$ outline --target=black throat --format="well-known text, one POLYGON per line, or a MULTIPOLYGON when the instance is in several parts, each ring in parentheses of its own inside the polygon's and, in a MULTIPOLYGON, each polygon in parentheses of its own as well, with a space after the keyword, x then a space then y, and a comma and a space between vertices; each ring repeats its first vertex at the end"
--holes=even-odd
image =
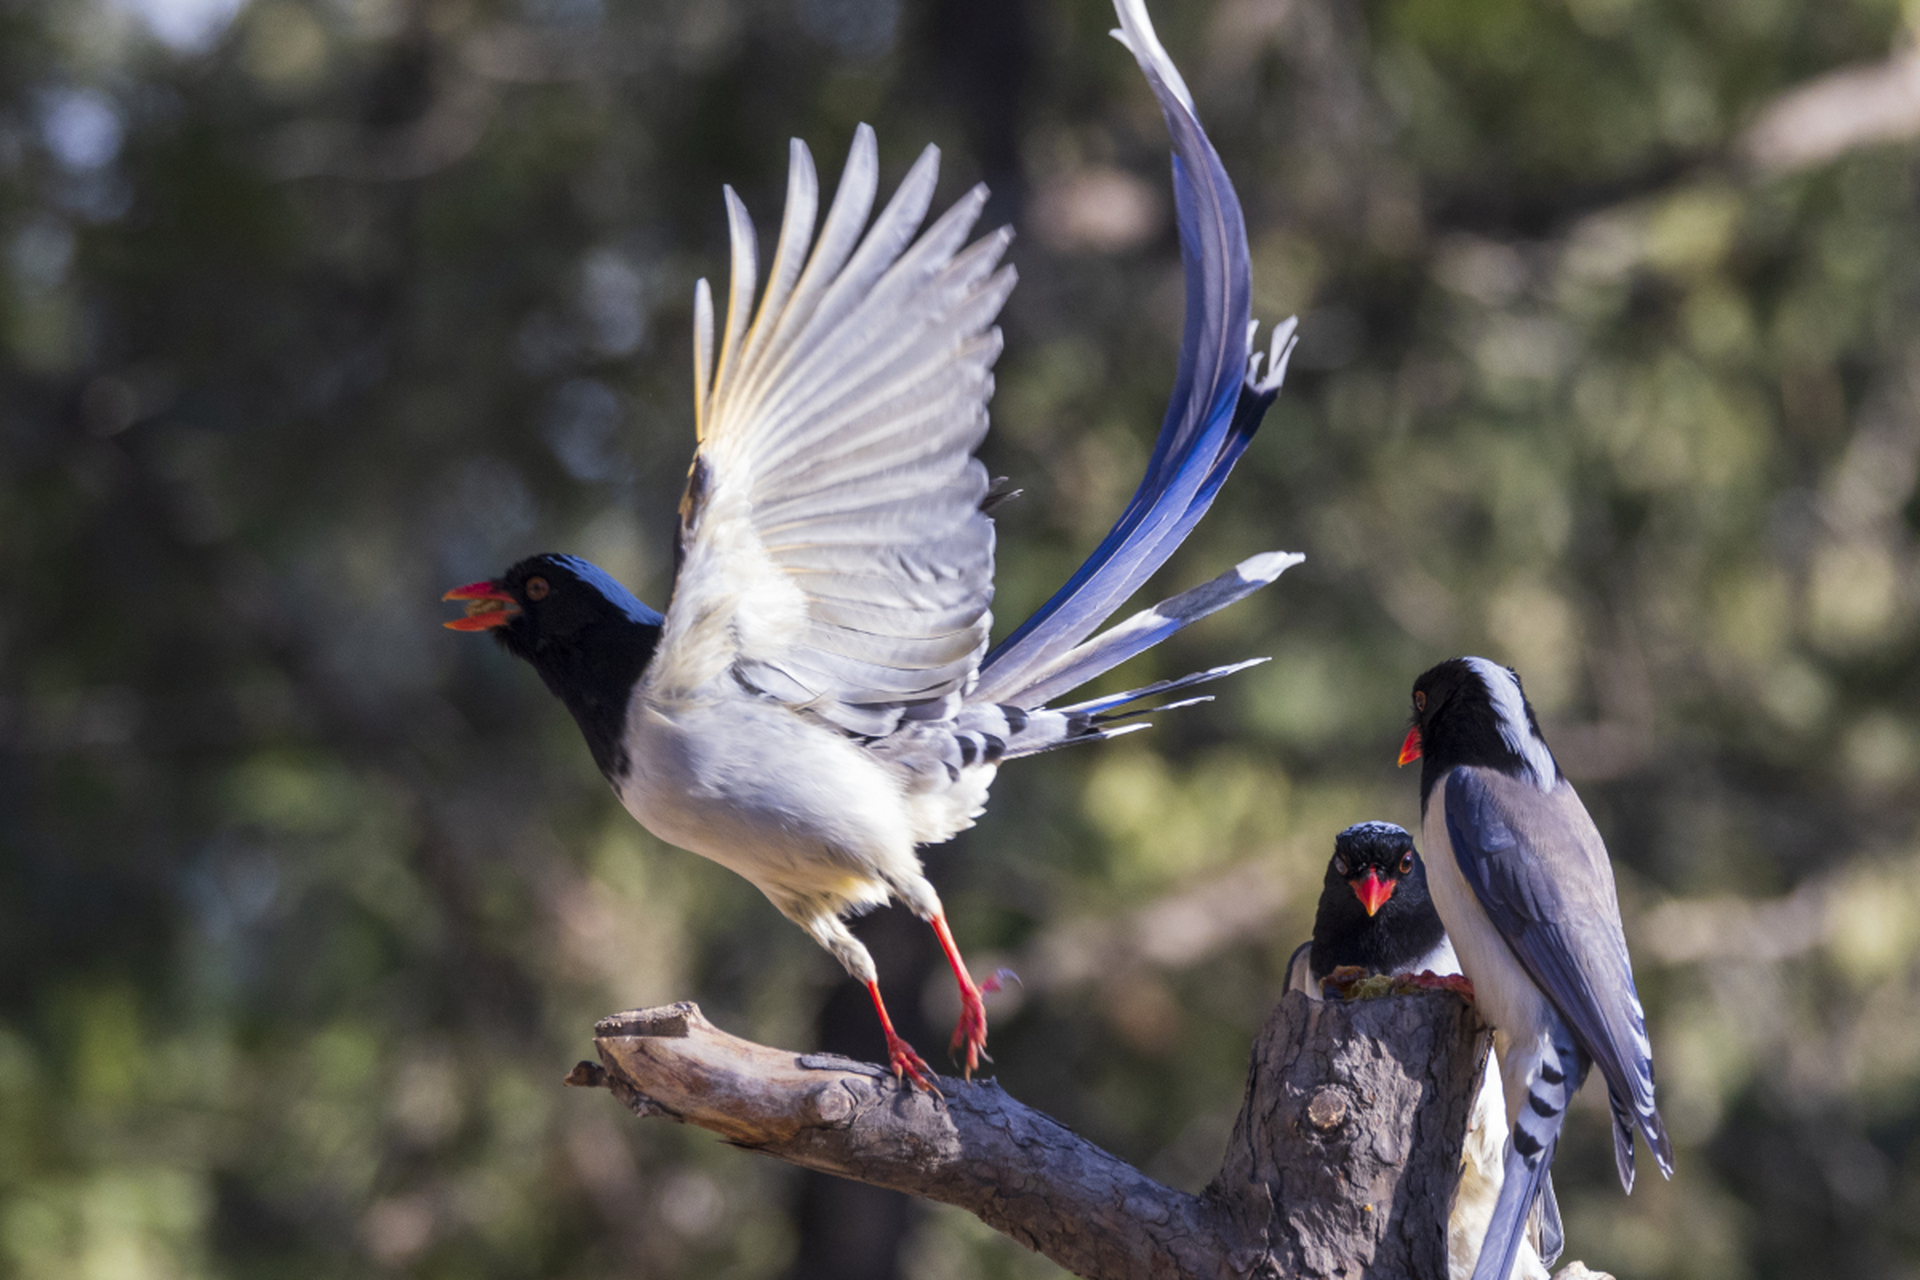
POLYGON ((1427 894, 1423 867, 1417 866, 1415 871, 1402 879, 1391 896, 1371 918, 1344 878, 1330 873, 1320 899, 1313 934, 1310 968, 1316 978, 1322 978, 1341 965, 1357 965, 1370 973, 1393 974, 1405 972, 1439 946, 1446 931, 1427 894))
POLYGON ((624 741, 627 712, 632 693, 657 649, 662 629, 660 624, 634 620, 611 610, 562 638, 537 640, 532 644, 517 643, 510 627, 498 631, 502 644, 534 666, 549 689, 560 698, 575 719, 602 774, 618 789, 629 773, 631 762, 624 741))

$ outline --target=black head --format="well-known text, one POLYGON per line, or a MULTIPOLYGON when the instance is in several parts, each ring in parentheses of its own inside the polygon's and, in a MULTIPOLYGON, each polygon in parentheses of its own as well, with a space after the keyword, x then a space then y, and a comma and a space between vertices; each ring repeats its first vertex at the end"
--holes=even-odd
POLYGON ((450 629, 465 631, 490 630, 507 650, 538 665, 539 656, 549 648, 577 643, 603 626, 658 625, 662 617, 644 605, 606 572, 578 557, 550 553, 533 556, 516 563, 497 579, 482 581, 447 592, 443 600, 467 602, 466 616, 443 624, 450 629))
POLYGON ((629 697, 657 647, 663 619, 597 566, 571 555, 542 554, 518 562, 497 579, 474 583, 448 592, 443 599, 467 602, 467 615, 444 624, 452 630, 490 631, 505 649, 532 664, 552 692, 562 699, 576 718, 603 773, 617 783, 625 774, 628 761, 621 741, 629 697))
POLYGON ((1313 932, 1312 972, 1323 976, 1340 965, 1358 965, 1374 973, 1399 973, 1437 947, 1445 931, 1429 897, 1424 866, 1406 829, 1391 823, 1375 821, 1357 824, 1339 833, 1323 885, 1313 932))
POLYGON ((1368 916, 1376 915, 1406 877, 1416 876, 1424 892, 1424 876, 1411 835, 1401 826, 1375 820, 1350 826, 1336 837, 1334 854, 1329 864, 1325 885, 1330 890, 1337 884, 1348 885, 1368 916))
POLYGON ((1455 765, 1485 766, 1517 776, 1526 776, 1545 789, 1561 776, 1516 672, 1483 658, 1465 657, 1443 661, 1420 676, 1414 686, 1412 723, 1399 756, 1399 764, 1422 759, 1422 811, 1435 783, 1455 765))

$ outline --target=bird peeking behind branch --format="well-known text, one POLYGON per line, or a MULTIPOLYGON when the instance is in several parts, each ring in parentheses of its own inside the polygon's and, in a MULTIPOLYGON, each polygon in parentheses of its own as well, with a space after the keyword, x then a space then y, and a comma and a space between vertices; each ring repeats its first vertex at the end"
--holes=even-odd
MULTIPOLYGON (((1338 975, 1407 975, 1460 982, 1461 968, 1445 928, 1429 896, 1426 868, 1410 834, 1397 824, 1375 821, 1353 825, 1337 835, 1317 908, 1312 938, 1295 950, 1289 962, 1287 988, 1321 1001, 1327 980, 1338 975)), ((1447 1222, 1448 1280, 1470 1280, 1499 1196, 1508 1123, 1496 1056, 1489 1054, 1470 1114, 1463 1144, 1461 1175, 1447 1222)), ((1533 1231, 1521 1244, 1509 1280, 1547 1280, 1548 1267, 1560 1252, 1561 1228, 1550 1181, 1544 1183, 1533 1231)))
POLYGON ((1357 824, 1339 832, 1324 880, 1311 940, 1294 951, 1288 966, 1287 989, 1301 991, 1314 999, 1322 999, 1322 984, 1338 968, 1355 967, 1367 974, 1415 974, 1456 975, 1461 972, 1445 930, 1429 899, 1425 871, 1410 834, 1394 823, 1376 821, 1357 824))
POLYGON ((965 244, 987 194, 978 186, 916 236, 935 190, 938 152, 929 146, 870 226, 879 173, 873 132, 861 125, 824 223, 815 231, 820 192, 807 148, 793 141, 785 215, 757 308, 757 237, 743 204, 727 189, 733 277, 721 328, 705 280, 696 288, 694 361, 697 447, 680 510, 677 575, 666 614, 653 612, 603 571, 571 555, 538 555, 446 596, 469 606, 450 628, 490 631, 508 651, 529 661, 575 717, 596 762, 627 808, 651 833, 741 873, 869 989, 896 1073, 932 1090, 927 1064, 891 1027, 870 955, 843 921, 896 897, 934 928, 959 987, 962 1012, 951 1043, 969 1076, 985 1054, 985 1008, 915 851, 970 827, 1001 761, 1139 729, 1137 701, 1227 675, 1246 661, 1064 706, 1056 700, 1192 622, 1271 582, 1302 557, 1272 551, 1093 635, 1177 548, 1209 506, 1279 390, 1293 342, 1292 321, 1276 328, 1264 371, 1253 347, 1248 249, 1238 199, 1139 0, 1117 0, 1119 32, 1158 98, 1169 128, 1188 309, 1174 392, 1143 481, 1103 543, 1041 609, 988 652, 994 548, 988 473, 977 459, 1001 336, 993 322, 1014 283, 1005 228, 965 244))
POLYGON ((1609 856, 1594 823, 1549 750, 1515 672, 1481 657, 1443 661, 1418 678, 1413 689, 1413 718, 1398 763, 1421 760, 1422 836, 1431 856, 1429 886, 1483 1019, 1494 1029, 1511 1129, 1506 1149, 1504 1180, 1474 1275, 1475 1280, 1507 1280, 1531 1211, 1546 1182, 1568 1106, 1592 1066, 1598 1065, 1609 1093, 1618 1176, 1630 1193, 1634 1176, 1633 1129, 1641 1130, 1663 1175, 1672 1176, 1671 1144, 1655 1104, 1651 1048, 1625 942, 1609 856))

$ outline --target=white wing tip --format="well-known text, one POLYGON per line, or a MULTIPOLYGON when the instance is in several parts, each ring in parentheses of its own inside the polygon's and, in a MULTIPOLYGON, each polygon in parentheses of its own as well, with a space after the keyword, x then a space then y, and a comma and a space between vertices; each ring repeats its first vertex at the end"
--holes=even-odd
POLYGON ((694 300, 694 346, 695 400, 698 435, 704 439, 705 409, 712 382, 714 317, 711 286, 707 278, 703 277, 696 281, 694 300))
POLYGON ((1216 695, 1207 694, 1199 695, 1153 707, 1150 711, 1154 714, 1166 711, 1183 709, 1215 701, 1216 695))
POLYGON ((1133 53, 1142 66, 1163 81, 1189 114, 1198 117, 1192 96, 1179 71, 1158 39, 1143 0, 1114 0, 1114 8, 1122 27, 1109 32, 1133 53))
POLYGON ((1247 558, 1235 566, 1236 571, 1245 581, 1269 583, 1275 580, 1288 569, 1303 562, 1306 557, 1300 553, 1273 551, 1247 558))
MULTIPOLYGON (((1298 317, 1289 317, 1273 327, 1269 353, 1253 351, 1249 357, 1246 385, 1254 392, 1264 394, 1277 392, 1284 381, 1293 351, 1297 344, 1298 317), (1267 357, 1268 371, 1263 378, 1259 373, 1259 366, 1263 353, 1267 357)), ((1248 345, 1251 349, 1257 328, 1257 322, 1249 322, 1248 345)))

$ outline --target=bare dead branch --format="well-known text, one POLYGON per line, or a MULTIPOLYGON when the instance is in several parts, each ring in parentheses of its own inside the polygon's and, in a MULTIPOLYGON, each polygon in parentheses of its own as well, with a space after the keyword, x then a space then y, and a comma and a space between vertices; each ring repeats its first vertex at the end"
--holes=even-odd
POLYGON ((944 1099, 902 1088, 883 1069, 827 1055, 802 1055, 753 1044, 718 1030, 688 1003, 608 1017, 595 1028, 601 1066, 582 1062, 568 1083, 609 1087, 637 1114, 696 1123, 739 1145, 797 1164, 956 1205, 1077 1274, 1098 1280, 1307 1275, 1434 1278, 1446 1275, 1444 1231, 1468 1112, 1484 1050, 1484 1034, 1470 1008, 1449 993, 1422 993, 1369 1001, 1313 1003, 1291 994, 1278 1005, 1254 1048, 1244 1105, 1219 1176, 1198 1196, 1161 1185, 990 1083, 941 1079, 944 1099))

